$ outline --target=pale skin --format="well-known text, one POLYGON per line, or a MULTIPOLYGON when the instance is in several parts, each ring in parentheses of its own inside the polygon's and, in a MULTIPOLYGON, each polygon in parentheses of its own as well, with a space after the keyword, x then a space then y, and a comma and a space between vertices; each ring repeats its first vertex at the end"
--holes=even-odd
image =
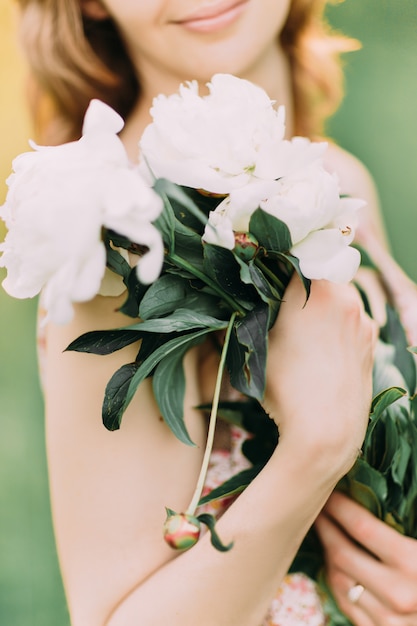
POLYGON ((336 493, 329 499, 323 512, 316 521, 316 528, 326 548, 327 568, 327 576, 340 607, 356 626, 414 626, 417 622, 417 562, 415 558, 415 540, 403 536, 382 522, 378 521, 367 511, 343 495, 336 493), (353 604, 347 600, 348 590, 359 581, 365 588, 357 603, 353 604))
MULTIPOLYGON (((199 403, 198 364, 201 357, 196 350, 187 356, 186 422, 196 447, 192 449, 177 441, 161 419, 148 382, 143 383, 124 417, 120 432, 108 433, 101 424, 101 405, 105 384, 119 365, 135 359, 137 345, 104 358, 62 351, 84 331, 120 326, 131 321, 115 311, 123 300, 98 297, 88 304, 78 305, 72 323, 64 327, 47 326, 46 385, 45 390, 47 441, 53 514, 58 550, 73 626, 125 626, 169 624, 173 626, 258 626, 264 615, 303 538, 328 499, 339 479, 353 464, 363 440, 371 396, 371 374, 376 326, 366 315, 354 288, 315 281, 308 305, 303 309, 304 293, 298 280, 291 282, 285 304, 270 337, 266 408, 281 430, 280 444, 266 467, 219 521, 218 530, 225 543, 234 539, 234 547, 227 555, 216 552, 205 537, 191 551, 178 555, 163 543, 161 530, 167 506, 179 511, 185 509, 191 499, 202 458, 206 429, 204 417, 192 408, 199 403), (320 390, 326 380, 326 395, 320 390)), ((95 0, 83 0, 82 8, 98 20, 110 13, 123 34, 144 86, 144 93, 121 135, 132 161, 137 158, 137 140, 149 119, 148 109, 153 97, 160 92, 173 93, 182 79, 198 78, 203 85, 217 71, 231 72, 261 84, 272 97, 287 105, 288 131, 291 135, 291 95, 286 61, 275 41, 291 0, 253 0, 236 22, 213 34, 202 36, 183 27, 183 22, 199 3, 192 1, 145 0, 109 0, 99 5, 95 0)), ((383 239, 374 187, 362 165, 333 145, 328 152, 327 168, 340 172, 342 189, 369 201, 364 219, 365 229, 373 229, 378 240, 383 239)), ((375 301, 380 302, 382 292, 375 287, 375 301)), ((387 577, 396 573, 390 564, 387 577)))
POLYGON ((117 320, 112 310, 114 303, 97 300, 81 307, 72 326, 48 328, 47 387, 47 428, 52 497, 57 540, 73 625, 110 626, 137 624, 207 624, 255 626, 259 624, 302 539, 341 476, 350 468, 356 457, 364 435, 371 393, 371 371, 376 327, 365 314, 354 288, 315 282, 309 305, 303 309, 304 291, 297 279, 288 290, 286 306, 271 334, 268 372, 267 409, 280 425, 281 443, 263 472, 220 520, 218 530, 225 542, 235 540, 235 546, 227 555, 216 552, 205 538, 192 550, 178 556, 163 544, 161 533, 165 505, 181 510, 188 505, 201 459, 205 422, 190 406, 196 404, 195 353, 188 358, 188 387, 186 419, 198 448, 186 448, 177 442, 160 419, 148 385, 143 385, 126 415, 120 433, 106 433, 99 419, 103 387, 119 361, 134 357, 134 352, 106 358, 61 352, 71 338, 83 330, 97 327, 97 309, 103 312, 101 326, 113 325, 117 320), (315 392, 324 379, 332 392, 325 397, 315 392), (342 352, 347 357, 343 364, 338 357, 342 352), (319 420, 311 420, 311 414, 321 415, 319 420), (303 400, 296 399, 303 388, 303 400))

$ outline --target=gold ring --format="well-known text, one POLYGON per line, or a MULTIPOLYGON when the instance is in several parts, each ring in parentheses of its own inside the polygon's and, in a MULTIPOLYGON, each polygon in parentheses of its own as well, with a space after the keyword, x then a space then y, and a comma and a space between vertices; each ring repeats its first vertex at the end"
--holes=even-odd
POLYGON ((363 593, 365 589, 363 585, 359 584, 356 584, 350 588, 347 594, 347 595, 348 600, 353 604, 357 604, 359 600, 363 593))

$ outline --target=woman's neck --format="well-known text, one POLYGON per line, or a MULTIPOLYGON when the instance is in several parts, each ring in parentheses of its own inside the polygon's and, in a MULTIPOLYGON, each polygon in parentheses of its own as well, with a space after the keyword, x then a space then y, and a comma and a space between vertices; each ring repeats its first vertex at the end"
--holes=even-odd
POLYGON ((293 90, 290 65, 288 58, 280 46, 276 46, 274 53, 266 57, 262 64, 255 65, 245 73, 242 77, 262 87, 273 101, 278 105, 284 105, 286 112, 286 134, 288 138, 292 136, 294 131, 294 113, 293 90))
MULTIPOLYGON (((284 105, 286 110, 286 130, 287 137, 292 136, 294 125, 293 92, 290 68, 288 59, 280 47, 276 46, 269 56, 263 58, 262 63, 257 63, 240 74, 240 77, 250 81, 260 86, 268 93, 269 97, 279 105, 284 105)), ((124 143, 130 159, 135 163, 138 159, 138 142, 145 128, 152 120, 149 112, 154 98, 161 93, 168 95, 177 92, 180 81, 170 76, 163 80, 159 75, 157 80, 150 79, 146 82, 142 82, 142 94, 126 123, 121 136, 124 143)), ((207 92, 206 83, 210 81, 210 77, 205 81, 200 82, 200 93, 203 94, 207 92)))

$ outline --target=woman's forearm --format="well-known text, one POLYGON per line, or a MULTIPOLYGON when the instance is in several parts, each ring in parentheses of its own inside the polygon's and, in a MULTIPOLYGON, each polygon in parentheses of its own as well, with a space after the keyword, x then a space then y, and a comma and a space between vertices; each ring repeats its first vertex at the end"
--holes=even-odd
POLYGON ((268 464, 255 480, 228 510, 218 523, 218 532, 224 542, 234 541, 234 547, 227 553, 221 553, 212 548, 207 535, 193 548, 167 564, 127 594, 106 621, 105 626, 160 626, 163 622, 174 626, 190 626, 197 623, 201 626, 259 626, 280 583, 287 571, 303 538, 330 494, 338 478, 331 473, 323 474, 317 463, 304 461, 301 449, 300 454, 283 444, 277 450, 268 464))

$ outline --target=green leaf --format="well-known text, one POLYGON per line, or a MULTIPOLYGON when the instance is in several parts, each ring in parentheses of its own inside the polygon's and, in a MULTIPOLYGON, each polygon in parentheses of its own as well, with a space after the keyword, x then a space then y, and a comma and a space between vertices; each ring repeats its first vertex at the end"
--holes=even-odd
POLYGON ((227 327, 227 321, 217 319, 212 316, 186 309, 178 309, 168 317, 145 320, 124 328, 101 331, 93 331, 80 336, 69 345, 66 350, 91 353, 99 355, 106 355, 123 348, 139 340, 147 333, 164 334, 186 332, 198 328, 206 328, 212 330, 219 330, 227 327))
POLYGON ((179 269, 173 259, 175 255, 187 261, 190 266, 201 271, 203 270, 203 244, 201 239, 201 235, 181 221, 178 217, 184 214, 190 214, 196 219, 198 223, 206 224, 207 220, 207 216, 203 213, 182 188, 164 179, 158 179, 155 184, 156 191, 160 194, 164 201, 164 210, 162 215, 156 223, 158 227, 165 235, 164 240, 168 248, 167 263, 172 263, 177 270, 179 269))
POLYGON ((262 402, 265 388, 265 379, 269 320, 268 306, 262 304, 235 323, 230 343, 230 347, 227 357, 227 365, 230 375, 232 386, 244 394, 262 402))
POLYGON ((251 216, 249 227, 249 232, 255 236, 261 246, 262 246, 268 251, 273 251, 274 253, 283 252, 289 252, 292 246, 291 236, 287 225, 282 221, 259 208, 251 216))
POLYGON ((211 491, 205 496, 201 498, 198 504, 200 506, 216 500, 232 497, 242 492, 259 473, 264 466, 264 464, 260 464, 241 471, 227 480, 219 486, 211 491))
POLYGON ((138 368, 136 362, 124 365, 114 373, 106 387, 104 399, 102 407, 102 418, 104 426, 111 431, 119 429, 123 412, 122 409, 125 403, 128 390, 131 381, 138 368))
POLYGON ((153 388, 156 400, 163 416, 164 420, 171 429, 173 433, 179 440, 188 445, 194 445, 185 426, 184 415, 185 377, 183 361, 186 352, 194 345, 204 339, 200 337, 195 340, 184 345, 179 349, 167 355, 158 365, 155 370, 153 378, 153 388))
POLYGON ((149 319, 144 320, 127 328, 138 333, 162 333, 183 332, 198 328, 205 328, 213 330, 218 330, 226 328, 228 323, 227 321, 217 319, 208 315, 187 309, 179 308, 170 315, 166 317, 149 319))
POLYGON ((165 507, 166 515, 168 520, 169 518, 177 515, 176 511, 173 510, 167 507, 165 507))
POLYGON ((387 482, 383 475, 379 471, 372 467, 365 461, 359 458, 353 467, 348 473, 346 478, 339 483, 338 488, 346 493, 369 510, 375 515, 381 519, 384 513, 388 490, 387 482))
POLYGON ((84 334, 69 344, 65 351, 73 351, 86 353, 90 353, 98 355, 108 355, 133 343, 140 340, 141 335, 136 330, 126 329, 115 329, 104 331, 92 331, 84 334))
POLYGON ((218 535, 215 529, 216 519, 213 515, 207 514, 201 514, 196 517, 200 522, 205 524, 208 528, 211 536, 211 542, 214 548, 215 548, 219 551, 224 552, 229 551, 233 546, 233 541, 227 545, 223 544, 218 535))
POLYGON ((163 210, 157 219, 154 223, 160 232, 166 245, 170 249, 172 249, 174 241, 175 216, 168 198, 165 192, 164 187, 160 179, 155 181, 154 190, 161 196, 164 205, 163 210))
POLYGON ((371 466, 375 468, 379 468, 383 454, 385 443, 385 426, 383 418, 371 422, 368 426, 364 443, 362 448, 364 460, 371 466))
POLYGON ((105 241, 106 253, 106 263, 108 268, 114 272, 122 277, 125 281, 129 275, 131 268, 128 262, 123 257, 118 250, 116 250, 110 246, 110 240, 105 241))
MULTIPOLYGON (((210 212, 215 210, 217 207, 223 200, 225 196, 203 192, 200 191, 193 188, 182 186, 182 190, 203 213, 206 217, 206 221, 210 212)), ((203 233, 205 224, 202 223, 200 219, 195 218, 189 210, 182 204, 178 204, 174 201, 173 206, 177 219, 190 228, 201 234, 203 233)))
MULTIPOLYGON (((400 387, 391 387, 381 391, 373 398, 370 413, 370 423, 368 427, 365 439, 364 448, 365 449, 370 446, 374 430, 384 412, 391 408, 399 400, 407 395, 407 391, 400 387)), ((397 407, 396 415, 401 408, 397 407)))
POLYGON ((302 273, 300 268, 299 259, 293 255, 288 253, 289 254, 283 254, 280 255, 281 258, 286 260, 292 267, 295 271, 301 280, 303 284, 306 294, 306 303, 310 295, 311 289, 311 280, 305 277, 302 273))
POLYGON ((149 288, 149 285, 145 285, 140 282, 137 276, 136 268, 131 268, 130 272, 125 280, 125 282, 128 292, 126 299, 120 309, 121 312, 133 318, 138 317, 139 309, 139 304, 149 288))
POLYGON ((155 191, 161 195, 165 195, 174 200, 182 207, 186 209, 203 225, 207 224, 208 219, 206 214, 200 210, 196 203, 190 198, 181 186, 177 185, 166 179, 161 178, 156 181, 154 187, 155 191))
POLYGON ((413 496, 408 496, 407 507, 404 513, 404 526, 405 534, 410 537, 417 539, 417 493, 413 496))
POLYGON ((268 304, 272 301, 281 301, 282 295, 278 291, 267 279, 264 273, 255 264, 253 259, 248 262, 246 262, 237 257, 235 258, 240 266, 240 275, 243 282, 254 286, 260 297, 264 302, 268 304))
MULTIPOLYGON (((227 406, 230 404, 235 405, 239 405, 239 402, 233 403, 224 402, 220 402, 218 406, 217 417, 230 424, 243 428, 243 416, 241 411, 239 407, 227 406)), ((212 409, 212 403, 207 403, 196 406, 196 408, 207 413, 210 413, 212 409)))
POLYGON ((386 310, 387 322, 380 332, 382 339, 391 344, 394 348, 394 358, 393 363, 400 371, 406 382, 409 393, 413 396, 416 391, 416 364, 414 358, 408 349, 408 341, 398 313, 391 307, 387 305, 386 310))
POLYGON ((398 441, 398 446, 394 452, 390 469, 393 480, 402 487, 406 484, 406 478, 407 472, 411 458, 411 447, 409 442, 404 437, 400 437, 398 441))
POLYGON ((398 532, 402 534, 404 534, 404 529, 401 523, 398 522, 392 513, 387 513, 384 517, 383 521, 392 528, 394 528, 398 532))
POLYGON ((151 285, 141 301, 139 311, 140 317, 144 320, 154 317, 160 317, 170 313, 180 308, 192 310, 214 316, 218 311, 219 307, 218 300, 192 287, 189 281, 182 278, 174 274, 165 274, 151 285))
POLYGON ((186 345, 190 347, 194 346, 196 340, 200 338, 204 339, 208 332, 207 327, 189 334, 180 336, 170 340, 159 347, 142 362, 132 378, 129 385, 124 404, 120 408, 118 419, 120 424, 122 415, 128 406, 134 396, 139 385, 155 368, 159 364, 161 360, 167 357, 178 350, 182 350, 186 345))
POLYGON ((393 460, 394 456, 399 444, 399 434, 396 425, 395 421, 386 416, 383 421, 385 428, 385 445, 384 445, 382 458, 378 469, 385 474, 389 471, 392 465, 393 460))
POLYGON ((377 420, 387 408, 399 399, 407 395, 407 391, 400 387, 391 387, 382 391, 375 396, 372 401, 370 414, 371 420, 377 420))
MULTIPOLYGON (((193 231, 183 225, 177 220, 175 224, 175 231, 174 235, 175 241, 175 256, 185 260, 190 268, 190 275, 191 277, 195 276, 195 270, 204 271, 204 247, 200 236, 193 231)), ((173 260, 172 256, 168 255, 167 260, 168 262, 172 262, 174 267, 176 267, 176 259, 173 260)))
POLYGON ((348 495, 354 500, 371 512, 381 520, 383 515, 382 512, 381 501, 379 500, 371 486, 351 479, 349 486, 348 495))
POLYGON ((257 292, 252 285, 245 285, 242 281, 240 275, 240 267, 235 256, 232 251, 221 247, 209 244, 204 244, 204 269, 208 276, 212 278, 217 283, 220 288, 235 299, 246 309, 251 310, 259 299, 257 292))

